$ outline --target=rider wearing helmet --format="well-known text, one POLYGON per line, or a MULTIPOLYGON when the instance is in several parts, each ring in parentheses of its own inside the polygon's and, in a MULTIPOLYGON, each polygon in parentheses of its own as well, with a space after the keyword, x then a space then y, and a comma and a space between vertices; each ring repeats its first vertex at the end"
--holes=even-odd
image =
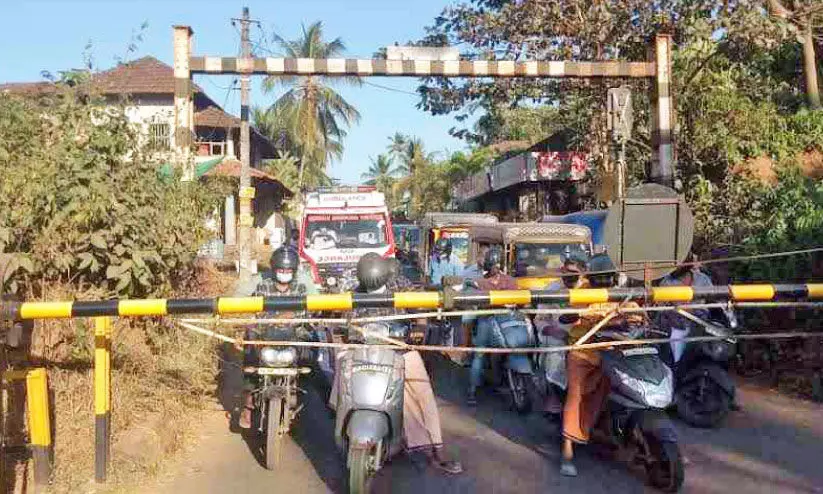
POLYGON ((367 253, 359 259, 356 269, 356 274, 358 282, 358 290, 365 293, 382 293, 386 291, 388 283, 393 277, 394 271, 389 261, 376 253, 367 253))
MULTIPOLYGON (((574 461, 573 445, 587 443, 600 411, 608 398, 610 383, 602 372, 600 354, 596 351, 569 351, 566 362, 567 380, 567 390, 562 419, 563 446, 562 453, 561 474, 568 476, 577 476, 577 470, 574 461)), ((591 304, 588 311, 581 314, 577 322, 569 329, 569 344, 573 344, 586 334, 606 316, 619 308, 640 308, 634 301, 623 304, 613 303, 603 303, 591 304)), ((597 254, 589 261, 587 280, 590 288, 612 288, 618 285, 618 271, 607 254, 597 254)), ((635 313, 620 317, 630 323, 638 323, 644 320, 643 315, 635 313)))
MULTIPOLYGON (((488 249, 485 254, 483 264, 484 278, 476 282, 478 288, 485 291, 498 290, 514 290, 518 288, 514 278, 504 273, 502 253, 497 249, 488 249)), ((475 336, 472 340, 472 344, 477 347, 491 346, 496 347, 506 346, 506 340, 503 335, 498 319, 492 316, 478 318, 475 336)), ((485 358, 485 353, 475 353, 471 362, 470 375, 470 384, 467 396, 467 403, 471 406, 476 406, 476 391, 483 381, 483 373, 485 358)), ((506 326, 506 332, 520 330, 520 323, 526 323, 522 318, 505 316, 508 320, 506 326)))
MULTIPOLYGON (((407 450, 411 453, 421 453, 425 455, 429 465, 447 474, 457 474, 463 472, 460 462, 445 460, 442 455, 442 432, 439 413, 435 397, 428 374, 418 351, 408 351, 403 354, 405 379, 404 386, 403 432, 407 450)), ((369 293, 386 293, 398 284, 396 272, 392 265, 392 260, 386 259, 375 253, 369 253, 362 256, 357 265, 358 291, 369 293)), ((372 308, 355 310, 354 317, 371 317, 397 314, 396 310, 372 308)), ((334 409, 337 399, 337 382, 335 378, 330 397, 330 404, 334 409)), ((342 351, 337 357, 342 357, 342 351)))
POLYGON ((445 238, 438 239, 433 248, 429 271, 429 279, 432 286, 438 287, 442 286, 442 280, 444 276, 460 276, 464 269, 464 265, 457 255, 453 253, 453 247, 451 241, 445 238))
MULTIPOLYGON (((257 285, 253 295, 258 296, 276 296, 301 295, 307 292, 305 285, 296 282, 296 277, 299 266, 299 256, 294 249, 284 246, 275 250, 270 257, 271 277, 262 278, 257 285)), ((257 376, 249 373, 244 373, 244 385, 241 401, 243 405, 238 421, 239 428, 247 429, 251 427, 251 421, 254 404, 252 393, 257 384, 257 376)), ((247 328, 244 338, 248 341, 261 338, 273 339, 278 328, 274 327, 265 328, 260 326, 247 328)), ((249 367, 256 365, 258 356, 257 347, 245 346, 244 350, 243 367, 249 367)), ((280 317, 287 318, 295 316, 292 312, 279 313, 280 317)))

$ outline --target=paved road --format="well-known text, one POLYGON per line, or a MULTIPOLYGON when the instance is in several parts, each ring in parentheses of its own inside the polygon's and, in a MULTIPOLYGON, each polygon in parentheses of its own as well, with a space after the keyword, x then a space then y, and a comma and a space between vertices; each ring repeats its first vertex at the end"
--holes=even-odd
MULTIPOLYGON (((647 491, 641 479, 632 475, 624 466, 589 450, 579 454, 580 477, 571 480, 558 475, 558 430, 536 415, 523 418, 507 410, 503 396, 481 396, 477 410, 464 407, 461 397, 466 381, 465 371, 440 362, 436 367, 436 389, 442 415, 445 438, 452 452, 461 459, 467 471, 459 477, 446 477, 417 467, 401 456, 381 471, 374 483, 373 492, 428 493, 630 493, 647 491)), ((823 407, 782 397, 774 393, 743 385, 740 392, 743 411, 734 413, 725 428, 713 432, 679 426, 687 467, 684 492, 705 493, 823 493, 823 407)), ((269 472, 262 467, 254 452, 260 445, 229 430, 223 410, 208 412, 204 417, 203 436, 196 447, 164 481, 149 491, 172 494, 230 493, 234 494, 272 492, 291 494, 345 492, 346 474, 333 442, 333 422, 318 393, 311 385, 305 399, 306 405, 285 452, 286 461, 282 472, 269 472)), ((229 366, 224 374, 223 401, 228 406, 240 376, 229 366)))

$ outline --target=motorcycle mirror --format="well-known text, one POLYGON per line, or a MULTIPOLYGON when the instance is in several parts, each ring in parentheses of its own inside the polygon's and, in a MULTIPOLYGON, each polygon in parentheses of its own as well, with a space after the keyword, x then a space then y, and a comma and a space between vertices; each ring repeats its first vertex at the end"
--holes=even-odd
POLYGON ((736 329, 738 326, 738 319, 734 310, 732 307, 728 306, 728 307, 724 308, 724 312, 727 318, 729 325, 730 329, 736 329))

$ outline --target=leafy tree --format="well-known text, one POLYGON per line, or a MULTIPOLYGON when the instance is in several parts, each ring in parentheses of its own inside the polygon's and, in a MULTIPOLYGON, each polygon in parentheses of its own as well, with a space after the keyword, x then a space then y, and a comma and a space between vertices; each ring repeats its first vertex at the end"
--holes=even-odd
MULTIPOLYGON (((332 88, 331 84, 342 79, 322 76, 270 76, 265 79, 263 86, 265 92, 273 92, 279 85, 288 88, 272 105, 269 110, 278 114, 277 118, 285 119, 292 130, 292 137, 300 151, 300 163, 297 184, 303 185, 305 171, 311 167, 310 175, 316 176, 326 172, 330 160, 341 156, 343 148, 342 142, 346 134, 345 128, 359 121, 360 113, 332 88)), ((324 40, 322 23, 318 21, 303 29, 302 35, 297 40, 287 40, 278 35, 274 35, 274 40, 280 47, 284 56, 292 58, 339 58, 346 48, 340 37, 330 41, 324 40)), ((342 78, 345 83, 358 86, 362 83, 358 77, 342 78)))
POLYGON ((798 40, 802 46, 803 56, 803 68, 805 79, 805 86, 809 104, 813 108, 818 110, 821 106, 818 81, 818 73, 815 46, 816 41, 815 30, 820 28, 820 20, 823 15, 823 6, 819 1, 811 0, 768 0, 769 13, 777 17, 789 21, 796 30, 798 40))
POLYGON ((420 215, 423 207, 421 202, 423 193, 433 180, 437 182, 439 175, 428 175, 435 171, 432 167, 437 154, 426 151, 424 144, 420 138, 407 136, 398 132, 389 138, 390 142, 388 149, 390 156, 400 161, 397 172, 403 176, 396 181, 393 195, 396 199, 396 203, 402 201, 405 205, 407 213, 420 215))
MULTIPOLYGON (((471 142, 476 142, 481 145, 487 145, 503 141, 526 141, 532 145, 559 130, 561 119, 557 108, 550 106, 536 106, 538 107, 494 108, 490 109, 486 114, 480 117, 475 125, 475 135, 462 134, 471 142)), ((459 131, 455 133, 461 135, 459 131)))
MULTIPOLYGON (((746 63, 752 53, 775 48, 786 36, 785 24, 767 15, 763 1, 747 0, 720 3, 707 0, 667 0, 660 2, 625 0, 617 2, 587 2, 583 0, 502 2, 487 0, 473 0, 446 7, 420 44, 461 46, 463 58, 484 60, 646 60, 649 40, 658 32, 674 32, 675 63, 674 74, 676 101, 683 103, 680 93, 681 85, 690 86, 696 91, 706 90, 694 79, 704 73, 707 65, 746 63), (705 49, 687 65, 678 62, 679 49, 704 43, 705 49)), ((606 89, 617 81, 561 79, 469 79, 462 81, 433 77, 424 80, 419 107, 434 114, 454 113, 458 120, 465 120, 472 112, 483 111, 480 123, 494 129, 503 112, 512 108, 530 108, 537 104, 557 109, 556 128, 570 129, 575 140, 572 145, 586 148, 603 173, 612 173, 610 140, 606 130, 606 89)), ((648 167, 651 158, 648 89, 646 81, 628 81, 635 95, 636 127, 629 151, 634 168, 641 173, 648 167)), ((465 130, 455 132, 471 138, 471 133, 465 130)))
POLYGON ((405 161, 405 159, 408 154, 409 140, 408 136, 397 131, 395 134, 389 137, 390 143, 388 147, 388 151, 391 158, 396 160, 405 161))
POLYGON ((376 160, 372 157, 372 164, 366 173, 361 175, 365 185, 376 186, 379 191, 385 194, 388 206, 393 211, 396 207, 394 192, 394 185, 396 181, 397 170, 394 166, 393 160, 388 155, 380 154, 376 160))
POLYGON ((59 81, 57 94, 35 100, 0 95, 0 228, 0 252, 5 254, 5 273, 0 277, 8 290, 26 290, 29 295, 37 295, 45 284, 54 282, 71 284, 80 289, 92 286, 107 289, 111 294, 146 296, 165 294, 185 277, 199 247, 208 237, 204 219, 217 202, 217 194, 197 182, 180 182, 179 176, 164 180, 158 176, 159 162, 141 148, 138 135, 126 116, 125 107, 108 105, 87 82, 72 79, 72 86, 59 81))
POLYGON ((481 171, 491 164, 496 159, 496 154, 490 147, 484 147, 475 149, 468 153, 462 152, 455 152, 445 161, 441 163, 445 170, 449 178, 450 182, 455 183, 460 181, 469 176, 481 171))
MULTIPOLYGON (((267 172, 277 177, 292 190, 299 191, 301 187, 310 188, 331 184, 331 179, 326 173, 326 169, 312 166, 301 168, 302 159, 296 157, 307 157, 303 153, 296 134, 293 115, 283 110, 254 108, 253 113, 253 120, 256 127, 274 142, 278 150, 279 158, 269 160, 266 164, 267 172), (300 173, 303 175, 301 180, 300 173)), ((327 145, 332 146, 335 153, 342 153, 342 149, 337 141, 327 141, 327 145)))

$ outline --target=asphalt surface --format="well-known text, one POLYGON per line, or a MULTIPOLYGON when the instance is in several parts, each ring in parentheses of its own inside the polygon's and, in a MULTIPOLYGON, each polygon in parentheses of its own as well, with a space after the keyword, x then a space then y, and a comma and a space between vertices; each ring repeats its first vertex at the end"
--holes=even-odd
MULTIPOLYGON (((618 493, 655 492, 644 486, 643 478, 595 447, 582 448, 578 454, 578 478, 564 478, 559 473, 559 430, 539 415, 520 416, 509 410, 505 397, 491 392, 479 396, 479 405, 475 410, 464 406, 462 397, 467 377, 465 370, 439 360, 433 373, 449 455, 459 458, 466 470, 461 476, 448 476, 417 466, 404 456, 397 457, 380 471, 372 486, 375 493, 591 493, 618 493)), ((823 493, 823 406, 791 399, 766 390, 743 384, 740 389, 741 412, 733 412, 723 429, 698 431, 678 422, 682 450, 686 459, 686 481, 682 492, 707 493, 823 493)), ((346 492, 346 473, 343 459, 336 450, 333 440, 333 417, 324 405, 320 389, 308 383, 303 409, 285 451, 282 471, 270 472, 260 465, 259 441, 232 431, 224 411, 234 409, 240 377, 236 366, 228 363, 223 372, 221 404, 203 416, 203 434, 195 447, 154 487, 144 486, 145 491, 176 494, 279 492, 288 494, 346 492)))

